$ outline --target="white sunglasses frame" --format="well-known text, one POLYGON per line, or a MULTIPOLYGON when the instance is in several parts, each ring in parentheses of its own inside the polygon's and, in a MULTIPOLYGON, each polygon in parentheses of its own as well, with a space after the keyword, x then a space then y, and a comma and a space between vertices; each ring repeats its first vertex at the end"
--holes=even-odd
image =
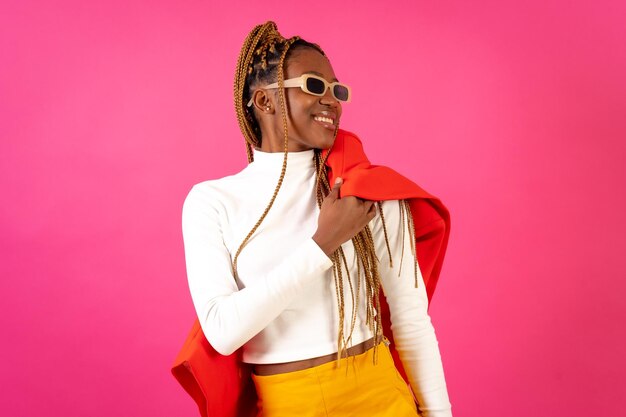
MULTIPOLYGON (((334 98, 343 103, 350 102, 352 97, 351 88, 345 84, 337 81, 333 82, 329 82, 322 77, 312 74, 302 74, 301 76, 285 80, 284 81, 284 88, 296 87, 300 87, 305 93, 317 96, 324 96, 329 87, 334 98), (307 91, 304 88, 308 78, 314 78, 320 80, 326 85, 323 93, 317 94, 307 91), (345 87, 348 91, 348 99, 344 101, 335 97, 333 88, 336 84, 345 87)), ((273 89, 279 87, 278 82, 262 87, 266 89, 273 89)), ((253 98, 251 98, 247 104, 249 108, 253 103, 253 98)))

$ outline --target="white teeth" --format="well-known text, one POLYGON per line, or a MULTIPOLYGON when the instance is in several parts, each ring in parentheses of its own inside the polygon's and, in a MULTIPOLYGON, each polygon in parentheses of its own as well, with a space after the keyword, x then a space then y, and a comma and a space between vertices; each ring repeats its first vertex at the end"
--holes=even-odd
POLYGON ((317 116, 313 118, 316 119, 314 120, 320 121, 331 124, 333 124, 333 120, 329 118, 317 116))

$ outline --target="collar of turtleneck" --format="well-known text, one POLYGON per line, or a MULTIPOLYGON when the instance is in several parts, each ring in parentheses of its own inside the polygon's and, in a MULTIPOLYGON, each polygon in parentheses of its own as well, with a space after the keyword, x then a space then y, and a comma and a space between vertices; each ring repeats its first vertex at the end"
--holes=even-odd
MULTIPOLYGON (((254 161, 249 165, 252 169, 271 170, 269 171, 281 170, 284 158, 284 152, 265 152, 254 148, 254 161)), ((314 169, 315 167, 314 155, 315 151, 314 149, 295 152, 287 152, 287 173, 293 170, 301 170, 314 169)))

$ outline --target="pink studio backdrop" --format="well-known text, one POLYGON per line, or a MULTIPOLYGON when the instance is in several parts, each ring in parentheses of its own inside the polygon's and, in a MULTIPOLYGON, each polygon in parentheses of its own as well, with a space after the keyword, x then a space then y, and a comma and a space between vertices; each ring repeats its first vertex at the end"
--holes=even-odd
POLYGON ((247 33, 256 24, 272 19, 286 37, 298 34, 323 46, 339 78, 353 86, 355 102, 345 106, 342 127, 358 133, 372 162, 392 166, 441 198, 452 213, 451 242, 430 312, 439 338, 454 416, 623 416, 619 402, 626 391, 624 335, 626 171, 626 6, 625 2, 504 1, 376 2, 351 1, 296 4, 289 2, 130 1, 4 1, 0 7, 0 182, 3 198, 0 206, 2 359, 0 406, 2 416, 197 416, 196 407, 170 374, 169 368, 195 317, 186 280, 180 221, 182 202, 193 183, 238 172, 247 162, 232 103, 232 85, 237 55, 247 33))

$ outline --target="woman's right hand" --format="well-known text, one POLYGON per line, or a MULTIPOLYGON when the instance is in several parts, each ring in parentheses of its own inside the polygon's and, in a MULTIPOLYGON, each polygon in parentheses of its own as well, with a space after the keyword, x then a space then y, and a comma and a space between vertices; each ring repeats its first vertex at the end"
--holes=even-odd
POLYGON ((365 200, 352 196, 347 196, 339 199, 339 190, 343 181, 338 177, 331 191, 325 198, 322 204, 318 220, 318 227, 316 232, 313 236, 314 240, 329 257, 333 253, 345 242, 351 239, 365 227, 376 216, 376 208, 375 201, 365 200))

